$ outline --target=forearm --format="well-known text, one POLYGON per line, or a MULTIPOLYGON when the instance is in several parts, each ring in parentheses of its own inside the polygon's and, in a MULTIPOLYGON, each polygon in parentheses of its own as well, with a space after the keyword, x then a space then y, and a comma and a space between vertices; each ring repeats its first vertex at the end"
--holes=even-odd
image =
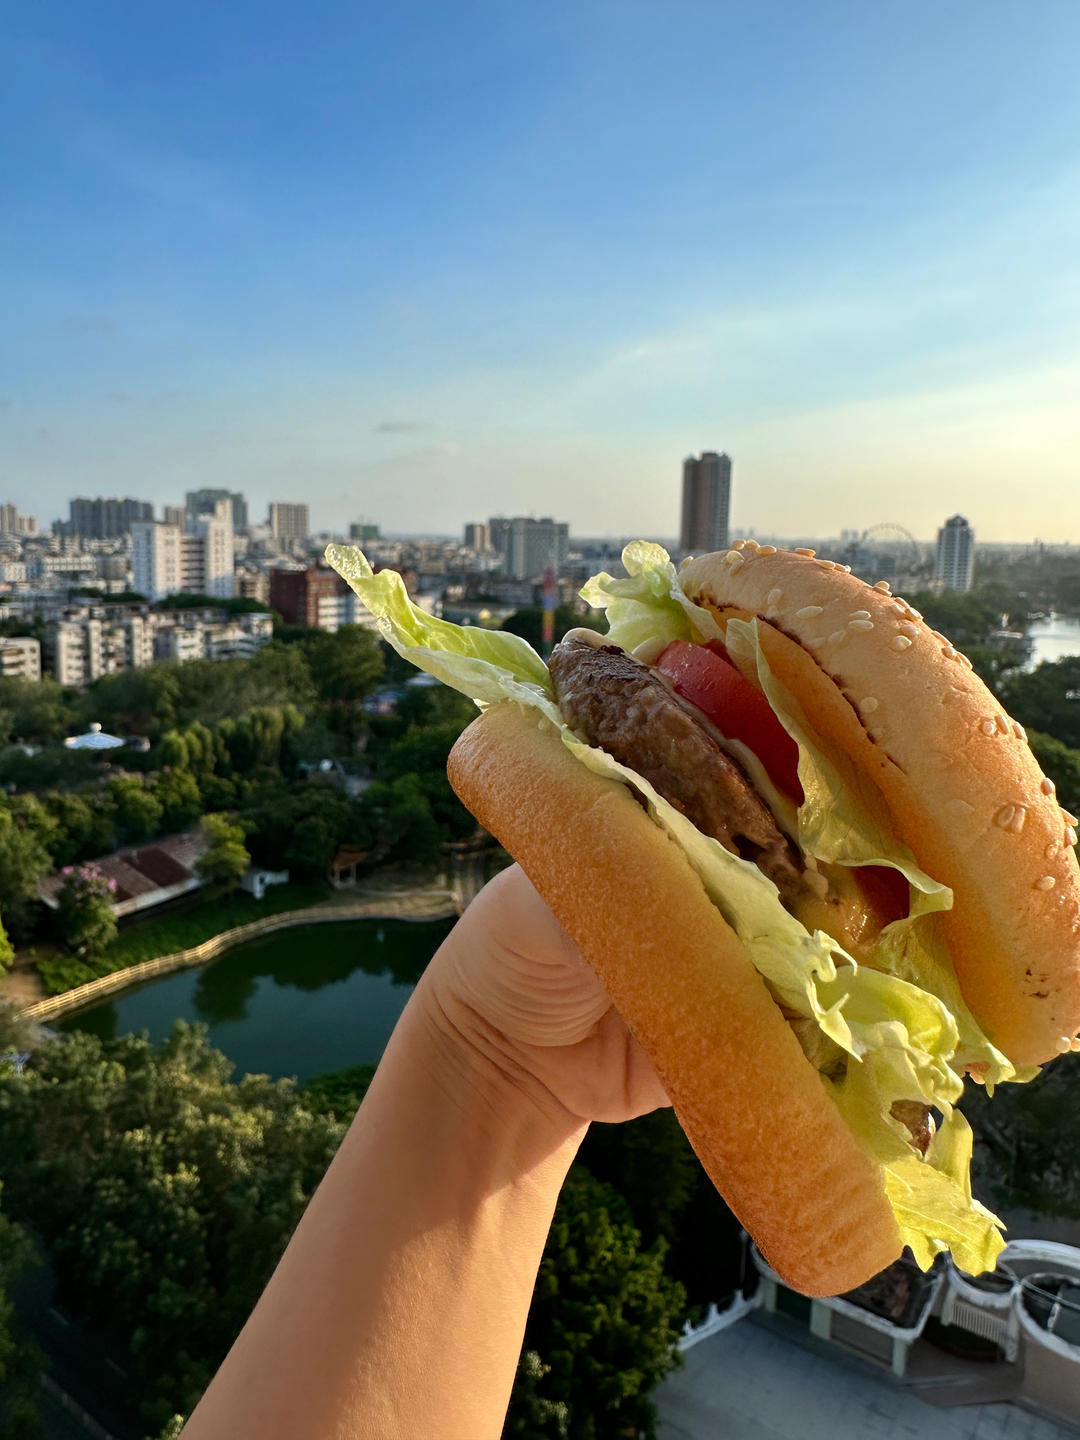
POLYGON ((395 1032, 371 1089, 266 1291, 185 1431, 186 1440, 355 1440, 416 1440, 496 1440, 502 1426, 538 1265, 558 1193, 585 1126, 477 1046, 463 1043, 440 1020, 423 985, 395 1032))

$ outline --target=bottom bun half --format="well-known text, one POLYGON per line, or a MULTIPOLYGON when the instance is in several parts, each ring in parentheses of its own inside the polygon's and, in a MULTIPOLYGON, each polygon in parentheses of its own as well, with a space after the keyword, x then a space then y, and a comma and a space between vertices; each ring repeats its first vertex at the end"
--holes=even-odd
POLYGON ((648 816, 626 786, 591 773, 566 750, 553 726, 515 703, 492 706, 463 733, 449 758, 449 779, 464 804, 516 859, 598 975, 630 1030, 651 1057, 682 1125, 709 1176, 778 1275, 807 1295, 832 1295, 854 1288, 897 1258, 903 1247, 879 1166, 860 1148, 737 938, 712 903, 681 850, 648 816))

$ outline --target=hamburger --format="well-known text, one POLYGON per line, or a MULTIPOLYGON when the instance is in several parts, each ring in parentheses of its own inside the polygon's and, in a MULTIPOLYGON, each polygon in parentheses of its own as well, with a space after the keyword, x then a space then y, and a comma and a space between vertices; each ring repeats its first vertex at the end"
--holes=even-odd
POLYGON ((862 1283, 908 1248, 924 1268, 943 1250, 971 1274, 993 1266, 1003 1244, 999 1221, 970 1194, 971 1131, 957 1106, 965 1085, 1027 1081, 1044 1061, 1080 1045, 1080 881, 1072 826, 1016 725, 955 648, 883 582, 871 588, 831 560, 748 542, 675 568, 662 548, 637 541, 624 551, 625 578, 594 576, 581 594, 608 617, 607 633, 570 632, 545 664, 518 636, 452 626, 417 610, 394 571, 375 575, 359 551, 331 546, 327 556, 373 612, 386 639, 416 664, 477 700, 483 712, 455 745, 448 773, 461 800, 516 858, 595 970, 663 1080, 680 1121, 711 1178, 780 1277, 806 1294, 836 1294, 862 1283))

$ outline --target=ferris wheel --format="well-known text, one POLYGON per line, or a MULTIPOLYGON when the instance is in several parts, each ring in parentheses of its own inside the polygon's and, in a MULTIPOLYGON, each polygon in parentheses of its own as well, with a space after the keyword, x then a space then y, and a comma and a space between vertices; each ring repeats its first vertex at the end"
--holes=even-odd
POLYGON ((863 532, 861 538, 863 542, 897 545, 903 552, 903 558, 912 569, 922 565, 924 558, 923 550, 916 538, 903 526, 894 522, 882 522, 872 526, 863 532))

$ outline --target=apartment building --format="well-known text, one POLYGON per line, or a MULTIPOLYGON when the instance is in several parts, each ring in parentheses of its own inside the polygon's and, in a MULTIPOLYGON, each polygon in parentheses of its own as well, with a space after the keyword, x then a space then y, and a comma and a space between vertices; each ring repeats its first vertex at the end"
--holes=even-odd
POLYGON ((37 682, 41 677, 41 655, 39 641, 33 637, 0 637, 0 674, 5 678, 14 678, 37 682))

